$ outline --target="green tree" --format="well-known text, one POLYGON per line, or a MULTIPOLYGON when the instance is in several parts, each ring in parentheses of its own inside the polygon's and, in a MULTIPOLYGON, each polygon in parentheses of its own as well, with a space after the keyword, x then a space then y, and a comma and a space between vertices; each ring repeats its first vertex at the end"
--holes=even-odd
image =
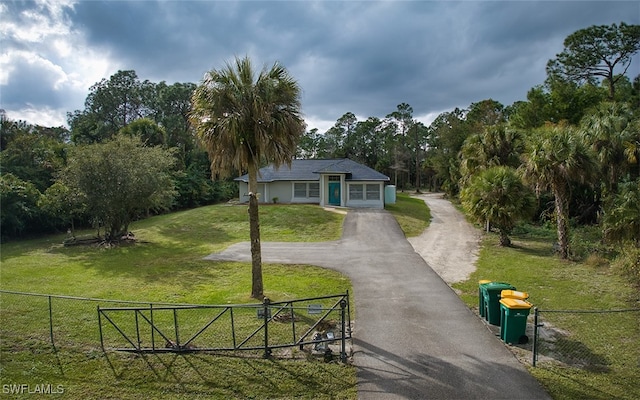
POLYGON ((508 166, 516 168, 520 165, 520 155, 524 149, 524 143, 521 133, 517 130, 508 127, 504 122, 500 124, 486 127, 484 132, 467 137, 460 152, 461 158, 461 173, 462 177, 461 182, 462 187, 475 174, 485 169, 495 166, 508 166))
POLYGON ((77 110, 73 113, 68 113, 68 121, 72 131, 72 140, 77 143, 87 143, 100 142, 109 139, 121 129, 137 119, 147 117, 150 113, 149 103, 154 89, 153 84, 148 81, 141 82, 134 70, 119 71, 108 79, 104 79, 90 87, 90 92, 85 101, 85 111, 77 110))
POLYGON ((518 129, 526 129, 537 128, 541 126, 546 122, 552 122, 551 100, 550 95, 542 86, 536 86, 527 92, 527 101, 516 102, 512 107, 513 110, 509 118, 509 123, 514 127, 518 129))
POLYGON ((251 297, 259 299, 263 298, 263 288, 257 189, 258 169, 263 162, 271 162, 275 165, 290 164, 299 140, 305 129, 300 102, 301 89, 285 68, 277 62, 269 69, 265 66, 257 77, 249 57, 235 59, 235 64, 227 63, 225 68, 209 71, 195 91, 192 100, 191 120, 200 139, 209 153, 212 173, 224 176, 239 171, 247 171, 249 178, 249 214, 252 261, 252 284, 251 297))
POLYGON ((56 226, 69 227, 72 234, 75 230, 75 221, 83 218, 86 214, 86 208, 84 194, 72 190, 60 181, 58 181, 46 189, 38 201, 38 206, 49 220, 56 226))
POLYGON ((628 241, 632 243, 638 248, 640 248, 640 179, 633 181, 628 181, 620 184, 619 190, 611 199, 605 208, 603 219, 604 236, 609 240, 621 242, 628 241))
POLYGON ((12 236, 17 236, 28 231, 30 227, 39 217, 39 211, 37 204, 39 198, 41 194, 32 182, 25 181, 12 174, 4 172, 0 176, 0 221, 2 240, 12 236))
POLYGON ((151 113, 150 117, 166 132, 166 145, 177 149, 179 158, 185 163, 187 155, 196 148, 196 143, 194 139, 189 119, 189 114, 191 110, 191 98, 196 86, 194 83, 175 83, 168 86, 164 81, 155 85, 154 95, 150 105, 151 109, 151 113))
POLYGON ((152 120, 148 118, 142 118, 132 122, 128 125, 121 129, 119 133, 132 137, 135 136, 139 137, 146 146, 156 146, 167 147, 167 135, 165 129, 158 125, 152 120))
POLYGON ((554 125, 548 124, 530 134, 528 147, 523 156, 523 170, 525 178, 534 186, 537 194, 544 190, 549 189, 554 197, 558 239, 561 257, 566 259, 569 254, 569 202, 571 198, 571 184, 577 182, 585 182, 592 176, 597 167, 594 158, 582 140, 580 135, 570 126, 565 124, 554 125))
POLYGON ((623 22, 619 24, 593 26, 576 31, 565 39, 563 51, 547 63, 547 71, 549 75, 554 75, 570 81, 589 81, 595 78, 604 78, 608 83, 610 101, 615 99, 615 86, 619 79, 624 75, 631 64, 632 56, 640 50, 640 25, 630 25, 623 22), (622 70, 620 74, 615 73, 617 68, 622 70))
POLYGON ((580 127, 586 143, 595 151, 605 178, 606 188, 610 192, 614 192, 618 182, 629 170, 630 165, 629 159, 625 153, 625 143, 629 143, 633 139, 632 124, 634 117, 630 108, 625 103, 603 102, 582 119, 580 127))
POLYGON ((318 129, 314 128, 309 131, 306 131, 301 138, 299 142, 296 154, 296 158, 309 159, 318 158, 321 153, 321 149, 320 142, 321 144, 322 135, 318 133, 318 129))
POLYGON ((350 158, 356 151, 348 144, 347 139, 353 135, 358 121, 355 115, 351 112, 347 112, 337 120, 335 124, 324 134, 324 143, 326 147, 327 154, 324 156, 331 158, 350 158))
POLYGON ((426 157, 428 167, 434 171, 434 178, 436 181, 432 186, 436 189, 442 188, 448 195, 454 195, 458 193, 458 183, 460 179, 460 160, 458 155, 465 140, 468 135, 468 131, 465 126, 464 111, 457 108, 454 111, 442 113, 433 121, 429 127, 428 151, 426 157))
POLYGON ((175 160, 171 151, 156 147, 145 147, 139 138, 118 135, 113 139, 103 143, 76 146, 70 153, 67 167, 61 172, 61 182, 71 190, 82 197, 94 225, 105 229, 105 241, 118 241, 122 235, 127 233, 129 224, 137 218, 147 214, 150 210, 158 211, 168 209, 172 204, 175 194, 172 172, 172 166, 175 160))
POLYGON ((535 199, 531 190, 524 183, 514 168, 503 166, 494 166, 483 171, 472 177, 467 185, 461 190, 460 197, 462 203, 468 213, 481 223, 489 223, 499 231, 501 246, 507 246, 511 245, 510 235, 516 223, 521 220, 531 216, 535 209, 535 199))
MULTIPOLYGON (((53 183, 55 173, 64 164, 67 145, 64 143, 66 130, 62 128, 47 128, 21 123, 11 125, 11 130, 5 131, 9 134, 4 148, 0 153, 0 168, 3 173, 11 173, 23 180, 33 183, 38 190, 42 192, 53 183)), ((4 130, 2 136, 6 135, 4 130)))

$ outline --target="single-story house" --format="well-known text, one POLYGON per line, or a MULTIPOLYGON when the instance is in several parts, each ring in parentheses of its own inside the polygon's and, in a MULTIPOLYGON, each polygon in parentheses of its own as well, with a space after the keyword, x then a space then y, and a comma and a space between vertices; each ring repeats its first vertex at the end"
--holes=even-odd
MULTIPOLYGON (((295 203, 311 203, 326 206, 384 208, 385 190, 385 183, 391 180, 387 176, 359 163, 346 159, 293 159, 291 166, 283 165, 277 169, 272 165, 260 169, 258 177, 258 197, 260 202, 295 203)), ((235 179, 239 184, 239 197, 241 202, 248 202, 248 175, 244 175, 235 179)))

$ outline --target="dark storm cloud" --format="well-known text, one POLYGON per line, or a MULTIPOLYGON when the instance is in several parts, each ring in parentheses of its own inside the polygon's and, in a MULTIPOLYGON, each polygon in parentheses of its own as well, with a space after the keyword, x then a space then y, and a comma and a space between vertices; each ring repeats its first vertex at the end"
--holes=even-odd
POLYGON ((2 108, 11 109, 20 107, 25 104, 35 107, 46 107, 52 104, 60 104, 63 100, 64 93, 59 90, 60 84, 56 84, 61 78, 61 74, 55 71, 50 69, 48 65, 43 65, 41 60, 33 60, 17 59, 14 64, 15 68, 19 72, 12 75, 11 84, 2 88, 2 108))
MULTIPOLYGON (((562 50, 564 38, 579 29, 590 26, 625 22, 635 24, 640 22, 640 3, 628 1, 439 1, 349 2, 329 1, 82 1, 64 9, 64 15, 57 19, 69 22, 69 30, 83 40, 81 45, 96 50, 95 56, 104 58, 104 65, 112 68, 101 78, 107 78, 119 69, 134 69, 142 80, 199 83, 206 70, 222 67, 235 56, 250 56, 257 67, 279 61, 287 67, 303 88, 303 112, 311 119, 335 122, 343 113, 352 112, 363 118, 370 116, 384 117, 403 102, 410 103, 416 116, 468 107, 471 103, 492 98, 506 105, 525 98, 529 89, 544 82, 546 62, 562 50)), ((56 78, 52 73, 59 64, 64 72, 70 69, 57 54, 49 54, 39 46, 39 54, 52 61, 52 70, 38 78, 41 85, 51 87, 56 78)), ((27 76, 38 71, 13 69, 11 83, 2 91, 25 101, 30 99, 25 95, 20 97, 13 81, 27 83, 27 76)), ((32 95, 46 99, 56 95, 56 91, 33 88, 32 95)), ((18 50, 25 43, 11 38, 11 48, 18 50)), ((36 8, 32 2, 18 3, 23 8, 36 8)), ((82 102, 76 100, 74 108, 82 108, 82 102)), ((32 42, 27 48, 37 48, 32 42)))

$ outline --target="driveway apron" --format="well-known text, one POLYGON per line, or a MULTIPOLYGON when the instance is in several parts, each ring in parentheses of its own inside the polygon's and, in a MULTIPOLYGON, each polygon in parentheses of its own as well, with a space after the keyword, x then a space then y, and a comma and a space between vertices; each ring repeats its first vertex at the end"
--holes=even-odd
MULTIPOLYGON (((356 313, 353 332, 354 364, 357 369, 358 399, 550 399, 548 395, 506 347, 462 301, 413 248, 407 240, 393 216, 384 210, 352 210, 348 212, 344 222, 342 238, 337 241, 318 243, 262 243, 262 260, 267 263, 312 264, 340 271, 351 278, 354 290, 356 313)), ((221 253, 213 254, 205 258, 212 260, 251 261, 249 242, 232 245, 221 253)))

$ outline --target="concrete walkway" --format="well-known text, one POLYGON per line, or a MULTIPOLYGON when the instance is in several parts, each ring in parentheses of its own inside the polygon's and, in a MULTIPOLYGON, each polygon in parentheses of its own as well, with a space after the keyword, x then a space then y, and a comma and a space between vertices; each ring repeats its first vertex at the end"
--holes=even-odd
MULTIPOLYGON (((548 395, 505 346, 459 298, 414 249, 406 238, 392 215, 384 210, 350 210, 345 219, 342 239, 334 242, 314 243, 262 243, 263 263, 282 263, 312 264, 340 271, 351 278, 354 289, 356 316, 353 334, 354 364, 357 369, 358 399, 551 399, 548 395)), ((211 260, 250 261, 249 243, 238 243, 220 253, 207 256, 211 260)))

